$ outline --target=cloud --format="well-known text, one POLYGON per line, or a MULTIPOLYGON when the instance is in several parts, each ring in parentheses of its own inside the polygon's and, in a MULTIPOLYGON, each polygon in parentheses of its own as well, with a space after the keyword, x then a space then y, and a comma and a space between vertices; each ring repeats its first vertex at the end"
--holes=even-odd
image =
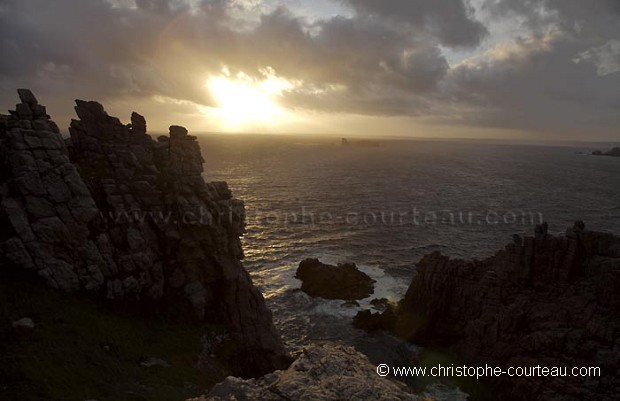
POLYGON ((617 43, 620 36, 620 23, 614 1, 604 0, 589 2, 574 0, 487 0, 484 7, 491 12, 491 18, 498 20, 520 18, 524 27, 519 35, 511 42, 504 41, 493 46, 484 54, 479 54, 454 67, 442 84, 442 97, 456 110, 452 115, 465 116, 465 123, 469 124, 543 132, 549 135, 591 138, 603 135, 612 136, 620 124, 620 94, 615 88, 620 87, 620 80, 617 43))
POLYGON ((453 107, 468 110, 466 124, 544 132, 549 135, 593 138, 601 134, 614 132, 620 124, 620 96, 615 88, 620 87, 620 73, 604 77, 596 73, 596 68, 588 63, 573 63, 572 57, 581 47, 581 43, 559 34, 538 36, 520 42, 508 49, 495 49, 479 59, 464 63, 453 69, 444 83, 444 96, 450 97, 453 107))
MULTIPOLYGON (((416 116, 441 124, 501 127, 560 135, 565 131, 585 130, 609 135, 618 124, 620 96, 614 88, 620 87, 618 48, 620 41, 620 11, 617 0, 470 0, 433 1, 429 0, 333 0, 346 11, 337 16, 325 11, 312 16, 282 6, 283 2, 250 0, 80 0, 4 0, 0 6, 0 102, 13 104, 15 87, 29 86, 52 106, 69 112, 74 97, 139 104, 172 98, 183 108, 215 105, 205 85, 209 75, 220 75, 223 69, 261 79, 267 69, 295 84, 281 98, 283 105, 295 109, 380 116, 416 116), (516 30, 509 35, 497 35, 498 29, 509 25, 516 30), (455 49, 461 58, 449 64, 446 58, 455 49)), ((310 10, 313 3, 300 0, 295 10, 310 10)))
MULTIPOLYGON (((76 5, 74 1, 11 0, 0 21, 5 35, 1 47, 6 57, 0 70, 5 82, 24 82, 46 96, 59 88, 50 81, 52 76, 67 81, 72 88, 79 88, 77 95, 106 99, 118 96, 160 96, 174 97, 204 105, 213 105, 212 100, 203 85, 209 74, 218 74, 223 67, 260 77, 265 67, 272 67, 280 76, 303 83, 308 87, 328 87, 336 85, 346 90, 338 103, 330 102, 330 110, 377 114, 412 113, 411 104, 396 104, 396 97, 407 102, 407 96, 432 90, 447 71, 448 66, 436 43, 378 19, 362 16, 350 18, 340 16, 308 22, 281 6, 258 16, 255 22, 234 17, 243 3, 218 0, 202 1, 104 1, 86 0, 76 5), (386 104, 394 104, 393 109, 386 109, 386 104), (395 97, 387 103, 386 97, 395 97)), ((310 99, 306 90, 288 96, 296 106, 325 109, 318 99, 310 99)))
POLYGON ((413 31, 426 31, 439 40, 441 44, 453 47, 468 47, 477 46, 488 33, 486 28, 481 22, 474 20, 473 11, 463 0, 445 0, 441 1, 431 0, 392 0, 388 1, 366 0, 344 0, 362 15, 383 17, 391 21, 403 24, 413 31))
POLYGON ((600 46, 596 46, 578 54, 578 56, 573 60, 576 64, 584 61, 593 63, 596 67, 599 75, 603 76, 620 72, 620 40, 613 39, 600 46))

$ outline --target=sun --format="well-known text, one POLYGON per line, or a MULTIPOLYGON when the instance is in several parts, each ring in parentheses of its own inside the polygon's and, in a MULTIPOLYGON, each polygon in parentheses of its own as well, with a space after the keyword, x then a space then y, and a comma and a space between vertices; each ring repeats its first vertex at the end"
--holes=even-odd
POLYGON ((222 75, 208 77, 206 85, 218 106, 212 112, 220 121, 224 128, 231 129, 241 129, 253 126, 262 126, 280 124, 287 114, 284 108, 276 102, 284 91, 292 87, 291 83, 267 71, 263 79, 255 79, 241 72, 232 78, 226 69, 222 75))

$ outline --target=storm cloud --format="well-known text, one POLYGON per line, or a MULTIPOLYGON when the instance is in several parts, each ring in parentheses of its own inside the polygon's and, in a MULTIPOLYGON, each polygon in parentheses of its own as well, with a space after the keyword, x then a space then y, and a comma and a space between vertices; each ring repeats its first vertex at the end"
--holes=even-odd
POLYGON ((14 89, 18 86, 32 87, 49 105, 67 105, 75 97, 94 98, 105 102, 122 99, 134 102, 139 110, 141 99, 168 99, 177 109, 189 105, 209 107, 215 104, 204 84, 209 75, 240 72, 259 79, 269 71, 296 84, 283 94, 281 104, 294 110, 385 116, 409 116, 440 124, 510 128, 559 137, 565 132, 583 130, 585 136, 611 137, 620 124, 620 49, 620 10, 615 0, 582 1, 578 0, 452 0, 439 2, 428 0, 334 0, 334 5, 345 10, 339 15, 300 13, 282 3, 239 0, 84 0, 80 1, 6 0, 0 3, 0 99, 5 106, 14 103, 14 89), (501 36, 503 26, 516 26, 518 35, 501 36))

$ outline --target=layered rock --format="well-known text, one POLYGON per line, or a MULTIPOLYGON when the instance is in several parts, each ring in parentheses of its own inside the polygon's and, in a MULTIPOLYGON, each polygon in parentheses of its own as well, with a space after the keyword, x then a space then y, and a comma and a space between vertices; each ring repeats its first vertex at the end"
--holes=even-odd
POLYGON ((305 349, 299 358, 286 371, 278 371, 258 379, 243 380, 231 377, 214 387, 208 395, 188 401, 258 400, 263 401, 312 400, 320 401, 343 400, 377 400, 381 401, 418 400, 418 397, 410 393, 404 384, 378 376, 375 368, 364 355, 357 352, 354 348, 332 344, 321 345, 312 345, 305 349))
POLYGON ((71 121, 71 138, 65 144, 56 126, 29 90, 19 90, 21 102, 14 111, 0 120, 0 221, 3 227, 0 236, 0 257, 3 268, 20 268, 35 272, 52 286, 70 292, 85 291, 110 300, 163 305, 177 314, 226 325, 229 329, 229 340, 234 343, 242 375, 258 375, 287 365, 287 358, 261 294, 253 285, 241 262, 243 255, 239 238, 244 229, 244 207, 241 201, 234 199, 225 182, 205 183, 201 176, 203 161, 197 140, 182 127, 172 126, 169 135, 154 140, 148 135, 145 118, 133 112, 130 125, 123 125, 118 118, 109 116, 101 104, 76 100, 77 120, 71 121))
POLYGON ((366 274, 360 271, 354 263, 346 263, 335 266, 321 263, 318 259, 309 258, 302 261, 299 265, 295 277, 302 281, 301 290, 313 297, 319 297, 327 299, 354 300, 362 299, 371 295, 374 291, 374 281, 366 274))
POLYGON ((397 334, 417 344, 450 349, 472 363, 499 366, 563 366, 572 367, 592 366, 602 368, 601 377, 547 377, 525 378, 503 377, 494 381, 499 395, 506 400, 541 400, 556 399, 569 400, 592 399, 609 400, 616 399, 620 389, 620 377, 616 374, 620 369, 620 314, 620 238, 610 234, 584 230, 583 222, 579 222, 563 236, 556 237, 547 233, 546 225, 537 228, 535 237, 515 237, 513 242, 491 257, 480 261, 465 261, 446 257, 437 252, 426 256, 418 263, 416 275, 399 307, 397 317, 390 322, 397 334))

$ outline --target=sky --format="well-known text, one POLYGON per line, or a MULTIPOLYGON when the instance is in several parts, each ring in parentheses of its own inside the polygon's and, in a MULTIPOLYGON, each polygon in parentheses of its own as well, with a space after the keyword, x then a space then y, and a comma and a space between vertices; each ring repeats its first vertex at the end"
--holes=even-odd
POLYGON ((165 132, 170 124, 184 125, 192 132, 246 132, 392 136, 604 141, 620 141, 620 0, 133 0, 0 0, 0 107, 5 111, 17 103, 15 88, 31 88, 62 128, 74 117, 73 104, 75 98, 102 102, 110 114, 127 121, 133 110, 145 115, 150 132, 165 132))

